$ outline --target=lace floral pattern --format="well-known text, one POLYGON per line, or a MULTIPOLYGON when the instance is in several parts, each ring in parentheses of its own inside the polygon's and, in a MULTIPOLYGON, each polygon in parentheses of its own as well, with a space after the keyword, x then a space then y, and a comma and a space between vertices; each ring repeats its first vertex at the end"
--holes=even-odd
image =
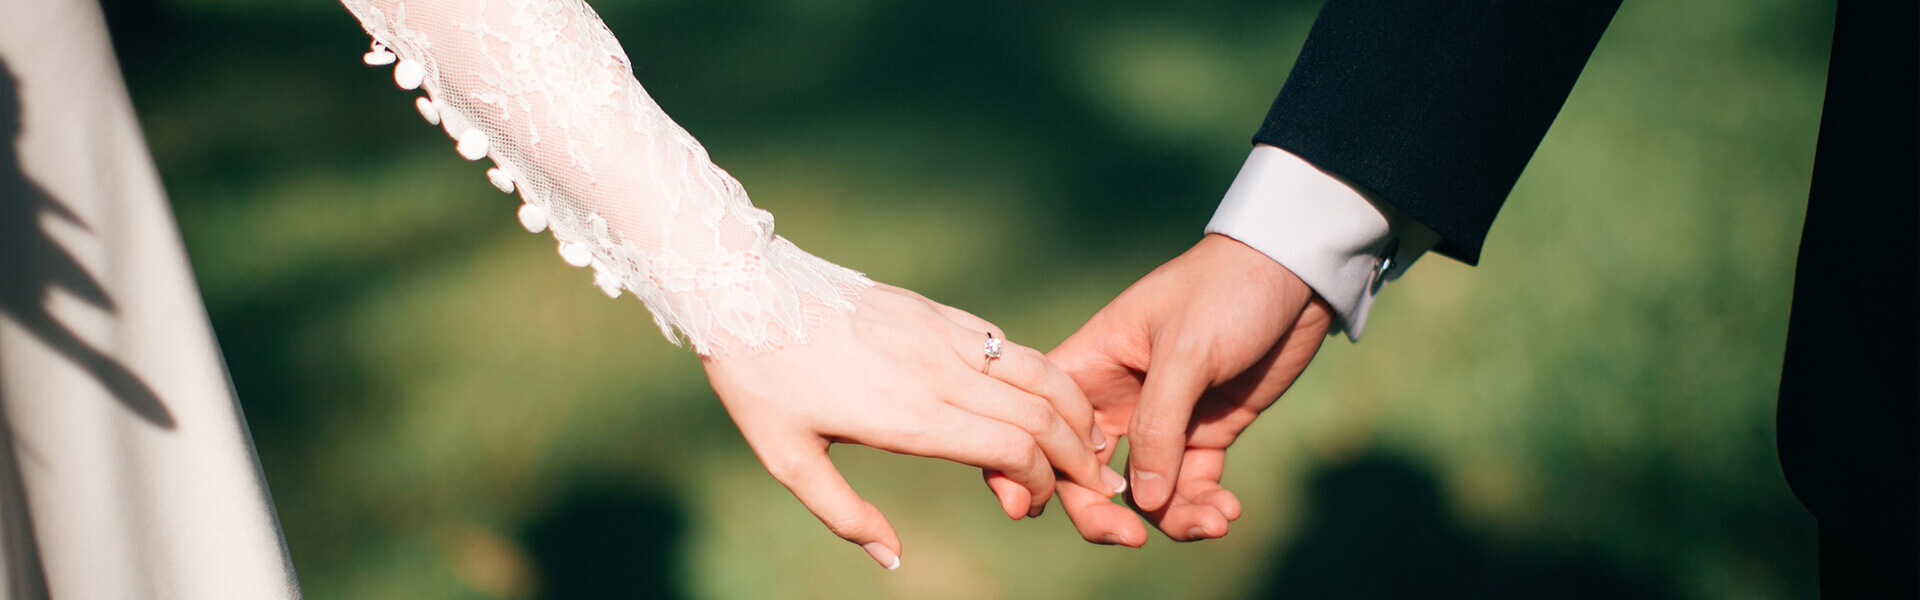
POLYGON ((859 294, 874 284, 863 276, 806 253, 774 232, 773 216, 753 206, 737 180, 712 163, 702 145, 664 113, 634 77, 630 61, 599 17, 582 0, 341 0, 374 39, 368 65, 394 64, 395 81, 404 89, 424 88, 428 96, 417 101, 423 117, 443 127, 469 161, 488 157, 497 165, 487 175, 500 190, 521 195, 520 221, 531 232, 551 229, 568 264, 593 269, 595 283, 611 297, 629 290, 650 309, 666 337, 678 343, 682 335, 698 352, 709 356, 806 342, 810 329, 830 315, 852 309, 859 294))

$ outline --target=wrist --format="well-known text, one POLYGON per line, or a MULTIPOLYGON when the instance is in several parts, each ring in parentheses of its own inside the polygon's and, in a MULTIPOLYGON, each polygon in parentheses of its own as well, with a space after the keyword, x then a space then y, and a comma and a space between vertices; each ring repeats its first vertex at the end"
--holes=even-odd
POLYGON ((665 269, 649 269, 645 276, 628 280, 641 286, 636 292, 653 313, 656 323, 671 341, 688 340, 703 359, 741 355, 749 356, 809 342, 827 323, 854 310, 861 297, 876 284, 863 275, 807 253, 780 236, 775 236, 748 260, 755 265, 751 273, 722 281, 711 276, 718 268, 707 266, 691 270, 705 277, 680 280, 661 277, 665 269))
POLYGON ((1206 228, 1207 233, 1228 235, 1280 262, 1326 300, 1339 319, 1335 331, 1344 330, 1351 338, 1358 339, 1373 301, 1385 285, 1439 240, 1432 231, 1356 186, 1283 149, 1259 144, 1252 152, 1206 228))
POLYGON ((1195 249, 1203 252, 1220 272, 1247 282, 1269 297, 1293 301, 1303 305, 1318 297, 1313 288, 1286 266, 1267 254, 1231 236, 1221 233, 1208 233, 1195 245, 1195 249))

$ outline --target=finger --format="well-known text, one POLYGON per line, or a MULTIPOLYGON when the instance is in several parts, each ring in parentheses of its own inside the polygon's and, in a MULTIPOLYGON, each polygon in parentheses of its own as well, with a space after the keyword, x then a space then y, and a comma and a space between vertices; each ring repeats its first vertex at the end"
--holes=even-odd
POLYGON ((1176 486, 1176 495, 1190 502, 1200 504, 1210 504, 1218 508, 1228 521, 1236 520, 1241 516, 1242 508, 1236 496, 1221 486, 1225 459, 1225 450, 1188 448, 1183 464, 1180 481, 1176 486))
POLYGON ((1032 435, 1012 424, 976 414, 942 402, 932 402, 916 423, 890 423, 885 431, 857 431, 848 436, 850 441, 892 452, 947 460, 1001 473, 1023 486, 1030 495, 1028 506, 1019 512, 1025 514, 1044 504, 1053 494, 1055 483, 1053 469, 1032 435), (916 428, 922 432, 908 436, 897 435, 898 430, 916 428))
POLYGON ((1228 521, 1220 510, 1212 504, 1191 502, 1184 498, 1174 497, 1159 511, 1148 514, 1148 519, 1170 539, 1182 542, 1201 541, 1225 536, 1228 530, 1228 521))
MULTIPOLYGON (((1099 489, 1113 489, 1124 485, 1123 477, 1101 464, 1082 439, 1075 434, 1044 399, 1028 394, 991 378, 975 374, 964 374, 959 381, 948 387, 951 392, 946 402, 967 412, 1014 426, 1031 437, 1052 469, 1057 470, 1070 480, 1099 489)), ((1045 504, 1048 496, 1036 494, 1032 501, 1032 508, 1037 509, 1045 504)))
POLYGON ((1223 517, 1230 523, 1239 519, 1243 512, 1242 504, 1234 493, 1216 484, 1209 490, 1197 493, 1188 499, 1191 503, 1211 505, 1219 510, 1223 517))
POLYGON ((982 470, 983 478, 990 489, 995 495, 1002 509, 1011 519, 1018 520, 1023 517, 1038 516, 1037 514, 1032 514, 1030 493, 1017 482, 997 471, 982 470))
POLYGON ((984 370, 987 375, 1021 390, 1047 400, 1060 418, 1094 450, 1104 450, 1107 444, 1106 436, 1094 422, 1091 404, 1073 379, 1036 350, 1010 341, 1002 341, 1001 357, 984 370))
POLYGON ((1133 501, 1144 510, 1153 511, 1165 506, 1178 476, 1186 445, 1186 429, 1199 395, 1207 388, 1208 381, 1202 371, 1207 359, 1199 353, 1187 351, 1173 344, 1157 344, 1129 430, 1131 444, 1128 461, 1133 483, 1133 501))
POLYGON ((770 473, 835 534, 862 547, 881 566, 890 570, 897 569, 900 564, 901 546, 896 532, 882 513, 856 493, 837 470, 826 453, 825 444, 797 443, 781 452, 767 456, 776 458, 765 463, 770 473))
POLYGON ((1039 352, 1009 341, 999 327, 964 310, 930 301, 938 312, 956 325, 962 360, 970 361, 984 359, 985 340, 980 335, 990 334, 1001 342, 1003 356, 995 363, 1009 363, 1016 353, 1024 363, 1042 365, 1042 370, 1017 371, 1013 373, 994 373, 995 364, 982 364, 982 371, 1024 390, 1048 399, 1056 405, 1056 410, 1076 432, 1084 434, 1090 447, 1098 451, 1106 448, 1109 439, 1094 420, 1092 408, 1074 380, 1039 352), (969 353, 973 342, 979 342, 982 354, 978 359, 969 353))
POLYGON ((1203 450, 1189 449, 1175 493, 1164 508, 1146 515, 1151 522, 1171 539, 1186 542, 1224 537, 1228 533, 1231 522, 1240 516, 1240 504, 1236 497, 1218 484, 1224 453, 1216 450, 1203 450))
MULTIPOLYGON (((947 389, 951 392, 946 399, 948 403, 974 414, 1016 426, 1031 436, 1053 468, 1064 474, 1070 480, 1091 488, 1118 491, 1124 489, 1124 478, 1098 461, 1084 439, 1070 428, 1047 399, 1027 393, 988 376, 972 373, 963 373, 947 389)), ((1036 507, 1043 505, 1047 497, 1039 496, 1034 499, 1036 507)))
POLYGON ((1071 482, 1062 482, 1058 489, 1062 507, 1083 538, 1091 543, 1119 545, 1138 548, 1147 542, 1146 529, 1140 518, 1127 508, 1112 502, 1110 498, 1097 491, 1088 489, 1071 482))

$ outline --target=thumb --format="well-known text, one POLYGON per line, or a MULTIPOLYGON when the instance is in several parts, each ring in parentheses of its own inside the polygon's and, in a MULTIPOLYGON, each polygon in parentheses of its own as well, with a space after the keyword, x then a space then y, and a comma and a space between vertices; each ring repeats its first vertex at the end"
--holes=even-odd
POLYGON ((1128 431, 1131 446, 1128 460, 1132 481, 1132 499, 1139 508, 1149 512, 1160 509, 1169 500, 1183 460, 1186 443, 1186 430, 1199 397, 1210 382, 1204 373, 1206 360, 1197 353, 1174 350, 1172 346, 1155 346, 1156 353, 1151 363, 1128 431))
POLYGON ((779 481, 811 512, 836 535, 861 546, 882 567, 891 570, 899 568, 901 546, 896 532, 882 513, 853 490, 831 461, 824 446, 803 445, 785 453, 781 460, 767 462, 770 473, 779 481))

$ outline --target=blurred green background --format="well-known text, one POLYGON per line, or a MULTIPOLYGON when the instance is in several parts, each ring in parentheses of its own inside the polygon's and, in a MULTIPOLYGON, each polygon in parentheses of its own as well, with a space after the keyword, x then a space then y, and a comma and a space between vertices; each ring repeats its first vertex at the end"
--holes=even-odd
MULTIPOLYGON (((1008 522, 970 469, 847 446, 833 451, 851 482, 889 515, 905 540, 904 569, 887 573, 828 532, 761 469, 707 388, 694 356, 665 342, 635 300, 609 301, 555 256, 550 238, 521 232, 514 209, 391 84, 389 71, 359 65, 367 39, 344 9, 326 0, 113 0, 106 3, 123 67, 179 218, 307 595, 314 598, 1200 598, 1336 597, 1789 598, 1813 594, 1813 527, 1778 475, 1772 421, 1793 264, 1810 172, 1831 26, 1832 2, 1747 1, 1629 2, 1619 14, 1499 220, 1479 269, 1429 256, 1380 300, 1363 344, 1330 339, 1306 377, 1236 447, 1226 477, 1248 508, 1227 539, 1195 545, 1155 537, 1141 551, 1084 544, 1057 508, 1035 522, 1008 522)), ((814 253, 987 317, 1030 346, 1050 348, 1134 279, 1191 244, 1235 173, 1318 8, 1315 2, 919 2, 911 0, 601 0, 594 3, 633 58, 641 81, 780 222, 780 231, 814 253)))

